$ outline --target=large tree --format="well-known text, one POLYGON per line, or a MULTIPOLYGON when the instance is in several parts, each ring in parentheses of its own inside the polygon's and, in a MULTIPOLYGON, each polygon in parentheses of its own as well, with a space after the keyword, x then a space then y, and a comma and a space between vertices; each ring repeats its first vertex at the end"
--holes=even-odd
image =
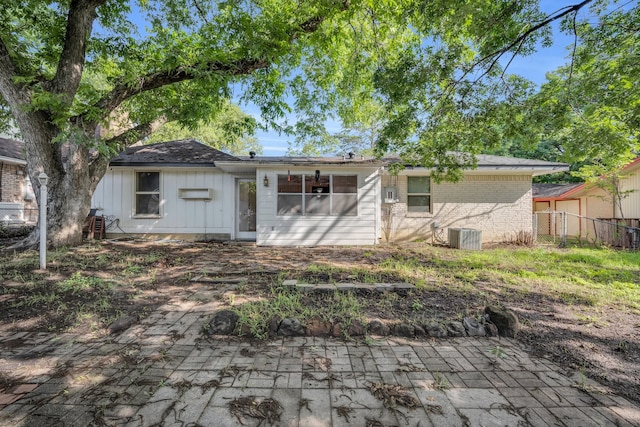
MULTIPOLYGON (((81 224, 89 210, 91 197, 113 154, 150 134, 158 125, 168 121, 177 121, 184 126, 196 126, 199 121, 213 119, 227 104, 235 84, 248 75, 246 94, 260 104, 267 120, 277 117, 283 113, 281 74, 294 65, 309 37, 327 20, 333 19, 347 9, 349 3, 341 0, 303 3, 292 1, 184 2, 180 1, 74 0, 60 2, 25 0, 3 3, 0 13, 0 91, 5 107, 9 109, 25 143, 29 173, 33 183, 42 170, 49 176, 48 222, 50 243, 56 246, 78 244, 81 240, 81 224)), ((25 243, 34 244, 39 237, 36 230, 25 243)))
POLYGON ((563 160, 585 164, 577 174, 588 180, 617 171, 640 153, 640 6, 622 7, 607 13, 597 22, 576 22, 574 26, 577 39, 572 51, 570 63, 547 75, 547 82, 543 84, 540 91, 529 100, 531 121, 541 124, 541 135, 562 149, 563 160))
POLYGON ((195 139, 212 147, 234 155, 247 155, 252 151, 258 154, 262 153, 262 147, 254 136, 258 123, 253 117, 243 112, 237 105, 230 104, 223 108, 216 119, 211 121, 202 121, 193 126, 184 126, 176 121, 165 123, 144 140, 144 144, 149 144, 172 140, 195 139))
MULTIPOLYGON (((406 153, 415 151, 424 162, 439 163, 438 176, 462 163, 446 153, 453 148, 474 153, 483 139, 490 143, 501 132, 482 126, 481 117, 504 117, 494 86, 476 83, 479 76, 500 79, 499 62, 508 56, 533 51, 537 35, 544 37, 548 22, 574 14, 593 0, 584 0, 547 16, 539 11, 537 1, 449 0, 240 0, 236 1, 124 0, 2 0, 0 11, 0 90, 3 113, 10 111, 25 143, 29 173, 33 183, 42 170, 49 176, 48 235, 53 246, 78 244, 81 240, 81 224, 90 207, 91 196, 114 153, 148 135, 160 123, 173 120, 189 127, 214 118, 236 91, 260 107, 264 123, 284 127, 280 120, 294 108, 301 120, 321 127, 331 113, 348 120, 360 106, 375 98, 389 111, 377 144, 381 148, 399 148, 406 153)), ((39 237, 36 230, 25 243, 34 244, 39 237)))

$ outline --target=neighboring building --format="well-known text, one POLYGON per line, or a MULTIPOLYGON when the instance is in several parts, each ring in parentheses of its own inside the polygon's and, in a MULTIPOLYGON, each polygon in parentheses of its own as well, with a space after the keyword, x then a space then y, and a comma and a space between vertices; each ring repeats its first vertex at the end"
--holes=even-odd
POLYGON ((26 168, 26 161, 23 151, 24 143, 12 139, 0 138, 0 223, 9 224, 31 224, 37 222, 37 203, 26 168))
MULTIPOLYGON (((630 226, 637 226, 640 215, 640 157, 621 169, 620 191, 627 193, 622 202, 622 212, 613 202, 611 195, 596 185, 588 183, 570 184, 533 184, 533 212, 539 212, 550 211, 567 212, 567 235, 590 239, 594 239, 602 232, 597 229, 599 222, 594 220, 600 219, 610 221, 620 221, 623 217, 630 226)), ((551 222, 544 219, 539 225, 538 231, 542 234, 553 234, 551 222)))
POLYGON ((109 232, 175 238, 241 240, 255 241, 259 245, 370 245, 381 241, 428 239, 450 227, 480 229, 484 241, 503 240, 520 231, 532 231, 531 181, 533 176, 567 170, 567 165, 542 161, 479 155, 477 169, 466 171, 462 182, 435 184, 426 168, 407 168, 394 177, 386 170, 397 158, 376 159, 353 156, 330 158, 308 157, 233 157, 191 139, 130 148, 114 159, 93 196, 93 207, 118 220, 118 227, 109 232))

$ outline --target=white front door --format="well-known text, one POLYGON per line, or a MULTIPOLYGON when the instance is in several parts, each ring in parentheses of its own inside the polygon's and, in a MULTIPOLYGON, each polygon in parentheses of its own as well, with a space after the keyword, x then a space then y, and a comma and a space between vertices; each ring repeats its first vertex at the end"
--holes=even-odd
POLYGON ((237 181, 237 195, 236 199, 237 213, 237 218, 236 222, 237 226, 236 235, 236 239, 241 240, 256 240, 256 183, 255 179, 241 179, 237 181))

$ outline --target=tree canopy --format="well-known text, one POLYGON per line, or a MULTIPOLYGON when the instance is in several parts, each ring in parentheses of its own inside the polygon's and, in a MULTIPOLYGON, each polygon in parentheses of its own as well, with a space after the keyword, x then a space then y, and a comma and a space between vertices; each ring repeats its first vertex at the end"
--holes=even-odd
POLYGON ((238 106, 229 104, 217 115, 216 119, 207 123, 199 122, 193 129, 175 122, 169 122, 164 124, 144 140, 144 144, 149 144, 172 140, 195 139, 212 147, 234 155, 248 155, 249 152, 262 153, 262 147, 254 136, 257 125, 256 119, 243 112, 238 106))
POLYGON ((570 55, 566 64, 547 74, 547 79, 539 89, 515 106, 514 116, 524 117, 521 133, 505 139, 496 147, 485 148, 485 152, 520 157, 567 162, 571 164, 571 173, 539 177, 543 180, 555 182, 580 181, 584 180, 601 186, 613 194, 620 178, 619 173, 624 166, 640 154, 639 128, 640 100, 639 94, 640 80, 640 10, 626 3, 615 7, 609 6, 596 20, 568 21, 563 24, 575 35, 574 44, 568 47, 570 55))
POLYGON ((285 116, 295 114, 298 135, 317 133, 331 116, 348 125, 361 122, 357 115, 366 105, 379 104, 385 112, 375 144, 379 153, 390 149, 426 166, 435 166, 434 178, 455 178, 461 166, 474 165, 473 155, 511 135, 526 134, 525 118, 513 108, 531 96, 534 86, 520 78, 505 75, 502 68, 513 56, 533 52, 537 42, 550 43, 549 22, 571 18, 590 5, 594 14, 602 14, 609 0, 582 0, 548 15, 539 10, 538 1, 448 0, 255 0, 192 2, 173 0, 13 0, 3 0, 0 14, 0 112, 10 112, 25 142, 29 173, 33 181, 41 170, 50 176, 49 213, 50 234, 53 245, 80 243, 82 220, 88 211, 91 197, 113 153, 147 136, 162 123, 171 122, 190 128, 217 119, 232 98, 253 102, 260 109, 262 124, 289 131, 285 116), (452 151, 468 153, 464 156, 451 156, 452 151))
POLYGON ((640 153, 640 9, 636 6, 628 9, 621 8, 606 14, 597 22, 576 22, 574 27, 578 38, 574 47, 570 63, 547 75, 547 81, 538 93, 530 99, 531 109, 530 120, 539 123, 542 136, 546 139, 552 140, 561 148, 564 160, 584 164, 578 173, 582 178, 589 179, 620 169, 640 153))

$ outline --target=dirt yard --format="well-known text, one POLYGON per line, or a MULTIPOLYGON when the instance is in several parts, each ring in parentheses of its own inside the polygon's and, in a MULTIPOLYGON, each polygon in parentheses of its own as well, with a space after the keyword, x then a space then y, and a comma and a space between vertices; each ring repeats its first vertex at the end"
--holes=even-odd
MULTIPOLYGON (((565 367, 569 376, 580 371, 618 393, 640 403, 640 308, 634 303, 625 304, 618 301, 602 301, 601 295, 575 286, 586 279, 580 276, 580 267, 561 280, 545 279, 525 265, 486 266, 481 256, 492 256, 492 251, 506 248, 489 249, 477 258, 469 258, 466 252, 422 244, 382 245, 374 247, 267 248, 244 244, 112 242, 104 241, 70 249, 50 251, 47 272, 38 271, 38 253, 0 253, 0 334, 19 331, 35 331, 54 334, 69 332, 95 335, 96 339, 104 336, 113 321, 126 315, 141 319, 169 298, 177 295, 204 303, 214 299, 236 308, 250 301, 269 299, 283 280, 292 279, 307 283, 402 282, 417 284, 416 288, 405 294, 383 294, 356 298, 352 302, 367 321, 377 317, 386 323, 461 320, 463 316, 477 317, 489 303, 503 305, 517 313, 523 327, 517 337, 533 355, 550 358, 565 367)), ((638 301, 640 266, 631 266, 625 280, 635 283, 629 290, 630 300, 638 301)), ((583 253, 549 249, 554 256, 569 255, 584 262, 590 262, 583 253)), ((305 295, 302 305, 322 309, 323 299, 305 295)), ((525 251, 529 250, 515 247, 506 251, 525 251)), ((487 264, 495 263, 495 258, 490 258, 487 264)))

